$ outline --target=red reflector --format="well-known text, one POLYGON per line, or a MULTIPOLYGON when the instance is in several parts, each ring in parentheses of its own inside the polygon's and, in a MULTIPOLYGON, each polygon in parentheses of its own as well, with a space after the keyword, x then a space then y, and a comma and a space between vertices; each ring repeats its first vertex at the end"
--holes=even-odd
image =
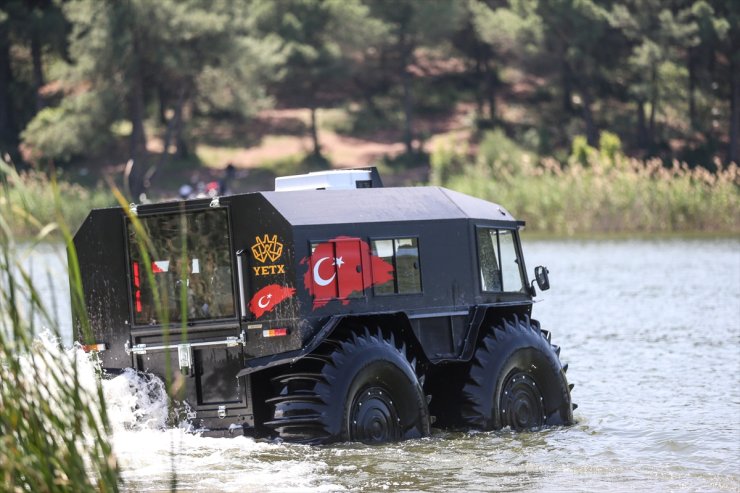
POLYGON ((93 344, 83 345, 81 346, 83 350, 83 351, 88 352, 101 352, 106 350, 107 348, 106 344, 102 343, 98 343, 100 344, 93 344))
POLYGON ((139 266, 138 262, 133 262, 133 270, 134 280, 135 294, 136 312, 141 314, 142 310, 140 282, 139 266))
POLYGON ((271 329, 263 330, 262 333, 263 337, 273 337, 286 336, 288 332, 286 328, 278 328, 276 329, 271 329))

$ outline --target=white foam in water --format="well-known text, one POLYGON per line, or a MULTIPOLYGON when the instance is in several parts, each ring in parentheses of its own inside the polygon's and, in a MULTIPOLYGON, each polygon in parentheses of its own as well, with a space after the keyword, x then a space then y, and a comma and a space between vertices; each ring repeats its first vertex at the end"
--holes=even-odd
MULTIPOLYGON (((123 478, 122 491, 170 491, 174 483, 178 491, 215 492, 253 492, 275 491, 290 492, 317 491, 324 492, 345 491, 344 487, 326 475, 330 468, 322 457, 318 457, 312 447, 257 441, 247 437, 227 438, 209 438, 190 432, 187 423, 175 429, 168 418, 173 414, 186 416, 188 405, 176 403, 173 410, 162 379, 127 369, 116 377, 102 379, 102 388, 111 430, 110 442, 123 478)), ((95 408, 99 406, 98 383, 101 370, 95 357, 85 352, 78 346, 66 347, 49 331, 43 331, 33 343, 33 355, 23 355, 19 357, 29 384, 40 390, 40 397, 54 406, 62 385, 73 385, 71 376, 58 380, 62 376, 58 370, 60 365, 70 368, 77 366, 77 380, 83 405, 91 409, 94 416, 99 415, 95 408)), ((33 270, 32 274, 42 299, 53 299, 59 292, 63 312, 70 310, 64 268, 59 268, 48 275, 43 268, 33 270)), ((70 344, 73 339, 71 323, 68 316, 60 317, 53 308, 49 318, 37 317, 36 326, 53 323, 59 327, 65 344, 70 344)), ((94 435, 90 429, 83 429, 77 445, 83 451, 94 435)), ((58 415, 72 422, 74 418, 69 412, 57 409, 58 415)), ((46 253, 51 257, 58 260, 59 252, 46 253)), ((102 432, 102 423, 94 426, 102 432)))
MULTIPOLYGON (((59 364, 67 365, 71 371, 72 365, 77 365, 77 377, 84 405, 91 408, 98 407, 97 383, 101 372, 99 363, 93 355, 86 353, 77 345, 65 348, 50 331, 44 330, 34 341, 31 355, 21 355, 19 359, 25 375, 33 382, 41 397, 52 405, 58 401, 52 397, 61 394, 60 385, 73 386, 73 372, 56 370, 59 364)), ((164 384, 158 377, 139 373, 129 368, 115 378, 101 380, 110 423, 114 432, 129 429, 163 429, 167 426, 168 402, 164 384)))
MULTIPOLYGON (((312 447, 256 441, 248 437, 226 438, 208 438, 187 431, 187 427, 173 428, 167 418, 173 413, 162 379, 128 369, 116 377, 102 379, 102 388, 112 432, 110 440, 122 474, 124 491, 169 491, 174 477, 178 490, 195 491, 263 491, 267 485, 271 491, 342 491, 342 486, 319 480, 325 475, 327 464, 321 460, 306 460, 312 453, 312 447)), ((66 348, 47 330, 34 341, 33 354, 20 356, 25 375, 42 391, 41 399, 60 394, 58 364, 77 365, 78 380, 84 405, 94 409, 98 404, 97 384, 101 368, 95 358, 78 347, 66 348)), ((84 447, 92 433, 87 429, 80 438, 80 446, 84 447)), ((70 377, 63 380, 66 385, 73 383, 70 377)))
POLYGON ((108 407, 109 418, 115 431, 130 429, 136 430, 147 429, 163 429, 167 426, 168 410, 168 401, 164 383, 158 377, 151 375, 144 375, 128 367, 122 374, 111 379, 103 381, 104 396, 108 407))
MULTIPOLYGON (((60 426, 82 426, 83 433, 77 445, 81 447, 88 443, 88 437, 93 437, 88 421, 84 419, 78 420, 72 414, 69 398, 65 399, 62 388, 69 389, 75 386, 74 376, 76 372, 78 396, 82 406, 93 409, 92 416, 96 417, 101 414, 94 409, 97 407, 96 378, 97 365, 79 347, 65 348, 61 345, 59 339, 46 329, 33 342, 30 353, 22 353, 17 355, 21 370, 18 378, 24 378, 26 387, 33 388, 39 401, 45 402, 50 408, 52 413, 61 421, 57 424, 45 426, 48 433, 56 433, 60 426), (65 367, 60 372, 60 365, 65 367), (73 371, 76 365, 77 371, 73 371)), ((93 425, 98 429, 102 429, 102 423, 98 422, 93 425)))

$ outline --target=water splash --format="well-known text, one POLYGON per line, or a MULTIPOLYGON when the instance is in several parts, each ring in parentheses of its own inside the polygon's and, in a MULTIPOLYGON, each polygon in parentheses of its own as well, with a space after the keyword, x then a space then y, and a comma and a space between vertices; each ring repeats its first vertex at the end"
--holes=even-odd
MULTIPOLYGON (((65 411, 59 404, 65 401, 61 397, 65 389, 75 388, 82 405, 93 410, 92 415, 99 416, 100 405, 97 396, 97 380, 100 369, 96 361, 83 351, 79 346, 69 347, 64 347, 57 336, 48 330, 43 330, 34 340, 28 353, 16 355, 21 369, 19 384, 25 387, 33 387, 42 401, 50 406, 55 415, 62 415, 65 411), (59 365, 64 365, 68 371, 59 371, 59 365)), ((102 424, 98 421, 96 425, 102 428, 102 424)))
POLYGON ((153 375, 138 372, 131 368, 127 368, 119 375, 111 379, 102 381, 106 403, 109 409, 109 418, 115 431, 128 430, 161 430, 166 428, 168 424, 169 411, 168 398, 163 380, 153 375))

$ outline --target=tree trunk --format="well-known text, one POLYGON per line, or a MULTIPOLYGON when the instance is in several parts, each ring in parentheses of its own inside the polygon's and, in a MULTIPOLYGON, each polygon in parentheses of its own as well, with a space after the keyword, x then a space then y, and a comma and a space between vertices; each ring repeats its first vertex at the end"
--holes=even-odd
POLYGON ((360 76, 353 77, 353 83, 358 89, 369 111, 375 116, 380 119, 384 118, 383 112, 378 107, 374 99, 374 93, 371 85, 364 82, 360 76))
POLYGON ((734 55, 730 57, 731 104, 728 157, 728 162, 740 163, 739 145, 740 133, 740 58, 736 51, 734 55))
POLYGON ((403 138, 407 154, 413 154, 414 150, 413 145, 413 104, 411 84, 411 75, 405 68, 402 75, 403 93, 404 125, 404 129, 403 138))
POLYGON ((562 90, 561 101, 563 111, 567 114, 573 113, 572 98, 572 77, 570 67, 565 57, 565 48, 561 46, 560 51, 561 51, 560 56, 561 57, 560 66, 561 90, 562 90))
POLYGON ((167 94, 164 88, 160 85, 157 89, 158 108, 159 118, 160 124, 167 125, 168 121, 167 116, 167 94))
POLYGON ((15 132, 12 114, 12 104, 10 87, 12 84, 12 74, 10 62, 10 45, 5 26, 0 25, 0 151, 5 152, 9 152, 14 155, 15 147, 17 136, 15 132))
POLYGON ((312 103, 310 107, 310 132, 312 141, 313 149, 313 155, 320 158, 321 156, 321 149, 318 137, 317 122, 317 110, 316 105, 312 103))
POLYGON ((174 138, 176 140, 176 134, 182 118, 182 109, 184 104, 186 92, 184 88, 181 88, 178 95, 178 99, 175 104, 172 118, 166 122, 167 124, 163 141, 163 151, 160 157, 159 164, 160 169, 166 164, 170 155, 169 148, 174 138))
POLYGON ((134 34, 132 46, 132 56, 134 61, 130 69, 129 86, 129 115, 132 126, 132 131, 130 139, 130 154, 133 164, 128 177, 128 188, 132 200, 139 202, 146 190, 144 179, 146 172, 146 137, 144 125, 145 115, 145 109, 142 77, 139 65, 140 55, 140 46, 134 34))
POLYGON ((582 113, 584 121, 586 137, 589 145, 595 148, 598 144, 598 132, 594 121, 593 112, 591 107, 592 103, 589 90, 584 85, 581 91, 582 93, 582 113))
POLYGON ((644 150, 647 150, 649 140, 648 135, 648 131, 646 125, 644 101, 640 100, 637 103, 637 126, 638 132, 636 137, 639 147, 644 150))
POLYGON ((408 44, 407 39, 406 26, 402 25, 400 29, 399 41, 399 45, 401 52, 401 73, 403 96, 404 126, 403 137, 406 152, 409 156, 414 153, 413 142, 413 107, 412 82, 411 74, 408 69, 408 65, 410 62, 412 49, 408 44))
POLYGON ((186 109, 191 107, 187 105, 187 98, 184 98, 183 102, 176 111, 180 113, 176 121, 175 128, 175 132, 176 154, 179 159, 184 159, 191 155, 187 139, 185 133, 185 129, 186 109))
POLYGON ((38 33, 34 32, 31 39, 31 50, 33 70, 33 79, 35 94, 35 108, 37 113, 43 109, 45 105, 43 97, 41 93, 41 89, 44 85, 43 64, 42 60, 41 45, 38 33))
POLYGON ((498 78, 494 68, 491 66, 489 58, 484 63, 485 75, 485 92, 489 110, 489 118, 492 122, 495 121, 496 115, 496 104, 495 100, 498 78))
POLYGON ((648 128, 648 142, 652 152, 655 142, 655 121, 656 117, 659 94, 657 83, 657 72, 656 63, 653 63, 651 70, 651 87, 650 108, 650 112, 648 128))
POLYGON ((130 140, 130 156, 134 163, 133 167, 128 178, 128 184, 131 197, 134 201, 139 201, 142 195, 145 191, 144 178, 146 171, 146 136, 144 126, 144 114, 143 89, 140 74, 136 73, 133 77, 131 91, 129 98, 129 112, 132 125, 132 132, 130 140))
POLYGON ((485 91, 484 82, 484 73, 482 69, 482 62, 481 57, 476 55, 475 62, 475 80, 474 86, 477 90, 475 91, 476 107, 478 118, 483 119, 484 117, 484 95, 485 91))
POLYGON ((367 106, 371 113, 381 120, 385 118, 385 116, 381 110, 380 110, 375 102, 373 95, 370 91, 363 91, 363 98, 367 106))
POLYGON ((695 95, 696 81, 696 69, 695 50, 692 48, 688 48, 688 92, 689 114, 690 128, 695 131, 698 127, 696 119, 696 99, 695 95))

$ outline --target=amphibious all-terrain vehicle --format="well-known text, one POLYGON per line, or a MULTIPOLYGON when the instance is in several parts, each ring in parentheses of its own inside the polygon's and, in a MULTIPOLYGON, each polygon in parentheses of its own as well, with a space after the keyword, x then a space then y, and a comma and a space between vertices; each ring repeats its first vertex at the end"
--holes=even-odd
MULTIPOLYGON (((96 210, 92 211, 74 238, 86 308, 75 314, 78 337, 86 348, 97 351, 103 367, 111 374, 129 368, 169 378, 190 410, 188 417, 196 428, 220 435, 247 434, 313 443, 344 441, 381 442, 428 435, 431 426, 518 430, 573 423, 570 390, 557 346, 550 344, 550 333, 530 318, 535 290, 528 280, 518 232, 523 224, 498 205, 439 187, 383 188, 375 169, 320 173, 277 179, 275 191, 96 210)), ((534 279, 542 290, 550 287, 546 268, 537 266, 534 279)))

